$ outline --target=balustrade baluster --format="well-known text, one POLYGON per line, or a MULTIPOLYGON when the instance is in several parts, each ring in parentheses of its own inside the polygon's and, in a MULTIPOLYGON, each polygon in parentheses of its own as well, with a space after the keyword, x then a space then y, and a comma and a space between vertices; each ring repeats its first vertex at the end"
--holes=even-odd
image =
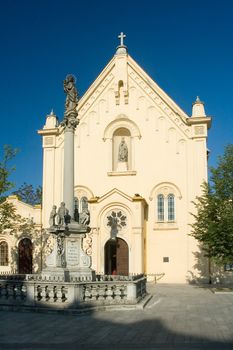
POLYGON ((113 295, 112 286, 110 285, 107 286, 106 296, 106 300, 111 301, 112 301, 113 297, 113 295))

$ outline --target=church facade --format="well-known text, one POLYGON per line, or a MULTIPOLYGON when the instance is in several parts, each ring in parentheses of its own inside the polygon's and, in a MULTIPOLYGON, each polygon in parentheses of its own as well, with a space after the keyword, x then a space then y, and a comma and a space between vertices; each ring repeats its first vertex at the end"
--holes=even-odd
MULTIPOLYGON (((189 236, 193 207, 192 202, 201 192, 201 184, 207 177, 207 132, 211 119, 205 115, 204 105, 198 98, 193 105, 191 118, 157 85, 129 55, 122 41, 114 56, 80 100, 78 106, 78 117, 80 121, 75 133, 75 165, 74 176, 75 210, 80 215, 88 209, 90 216, 90 232, 84 242, 84 248, 92 259, 92 268, 99 273, 112 274, 145 273, 151 278, 167 282, 185 282, 193 276, 197 276, 195 253, 198 249, 197 242, 189 236)), ((43 129, 38 132, 42 135, 44 156, 43 173, 43 198, 42 219, 43 227, 49 227, 49 214, 53 205, 59 206, 62 200, 63 186, 63 147, 64 141, 62 128, 52 112, 47 118, 43 129)))
MULTIPOLYGON (((74 148, 75 163, 74 168, 74 177, 75 215, 85 217, 86 212, 90 217, 90 230, 83 242, 83 248, 87 254, 91 256, 92 267, 97 273, 108 274, 130 274, 145 273, 150 280, 166 283, 182 283, 201 277, 197 262, 198 244, 190 235, 192 218, 190 213, 194 211, 193 201, 197 195, 201 195, 201 184, 207 177, 207 131, 211 123, 211 118, 206 116, 203 103, 197 98, 192 107, 192 115, 188 116, 147 74, 134 60, 129 54, 122 38, 114 56, 80 100, 78 106, 79 124, 75 131, 74 148)), ((44 229, 49 228, 49 217, 54 204, 59 208, 63 195, 64 134, 56 116, 53 112, 46 118, 45 126, 38 132, 42 136, 43 154, 43 202, 41 214, 41 224, 44 229)))

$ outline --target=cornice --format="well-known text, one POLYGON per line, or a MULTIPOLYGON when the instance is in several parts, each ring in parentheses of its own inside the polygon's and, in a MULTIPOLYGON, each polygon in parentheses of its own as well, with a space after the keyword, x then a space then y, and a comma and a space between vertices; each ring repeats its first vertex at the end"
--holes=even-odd
POLYGON ((207 125, 208 129, 211 127, 212 121, 212 117, 210 116, 206 116, 208 117, 191 117, 187 119, 187 121, 188 125, 205 124, 207 125))

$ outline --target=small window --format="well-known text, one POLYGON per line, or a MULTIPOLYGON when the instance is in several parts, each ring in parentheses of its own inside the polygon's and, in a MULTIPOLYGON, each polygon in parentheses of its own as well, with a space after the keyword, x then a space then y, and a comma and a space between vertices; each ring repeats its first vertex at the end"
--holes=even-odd
POLYGON ((168 207, 168 221, 175 221, 175 209, 174 196, 173 194, 169 194, 167 199, 168 207))
POLYGON ((88 201, 87 196, 86 198, 85 196, 81 198, 81 212, 82 212, 88 209, 88 201))
POLYGON ((159 194, 157 198, 157 213, 158 221, 164 221, 164 196, 161 194, 159 194))
POLYGON ((0 266, 8 266, 8 246, 7 242, 3 241, 0 244, 0 266))
POLYGON ((161 193, 157 195, 157 201, 156 210, 157 222, 175 222, 176 218, 175 207, 175 195, 171 193, 167 195, 161 193))

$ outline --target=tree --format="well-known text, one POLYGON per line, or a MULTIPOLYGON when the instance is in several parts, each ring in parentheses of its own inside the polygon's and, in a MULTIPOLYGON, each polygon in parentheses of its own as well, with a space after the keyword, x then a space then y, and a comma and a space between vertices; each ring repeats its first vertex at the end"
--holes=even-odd
POLYGON ((5 145, 4 147, 3 158, 0 162, 0 233, 6 232, 7 229, 11 234, 15 233, 19 231, 30 231, 35 225, 29 220, 20 216, 16 211, 16 209, 13 205, 6 200, 6 193, 14 187, 14 184, 8 178, 15 169, 14 167, 10 166, 10 163, 17 153, 18 151, 17 149, 13 149, 11 146, 5 145))
POLYGON ((11 174, 15 169, 14 167, 10 166, 10 161, 14 158, 18 151, 17 149, 13 149, 12 147, 8 145, 4 145, 3 159, 0 162, 0 203, 4 201, 6 198, 5 193, 12 189, 15 185, 8 179, 11 174))
POLYGON ((225 147, 224 155, 219 157, 218 163, 216 168, 212 167, 211 170, 210 183, 203 183, 203 192, 202 196, 199 196, 194 203, 196 210, 196 214, 191 214, 194 216, 195 220, 192 225, 192 230, 191 235, 197 239, 201 244, 206 256, 219 265, 233 262, 233 145, 229 145, 225 147))
POLYGON ((33 229, 35 225, 34 224, 30 219, 24 218, 18 214, 17 213, 16 209, 12 203, 9 203, 6 199, 6 201, 0 204, 0 233, 7 232, 11 234, 15 234, 19 232, 29 232, 33 229))
POLYGON ((17 195, 20 200, 28 204, 32 205, 41 204, 42 200, 42 187, 40 186, 34 189, 33 186, 33 185, 25 183, 19 188, 19 189, 13 192, 13 194, 17 195))

